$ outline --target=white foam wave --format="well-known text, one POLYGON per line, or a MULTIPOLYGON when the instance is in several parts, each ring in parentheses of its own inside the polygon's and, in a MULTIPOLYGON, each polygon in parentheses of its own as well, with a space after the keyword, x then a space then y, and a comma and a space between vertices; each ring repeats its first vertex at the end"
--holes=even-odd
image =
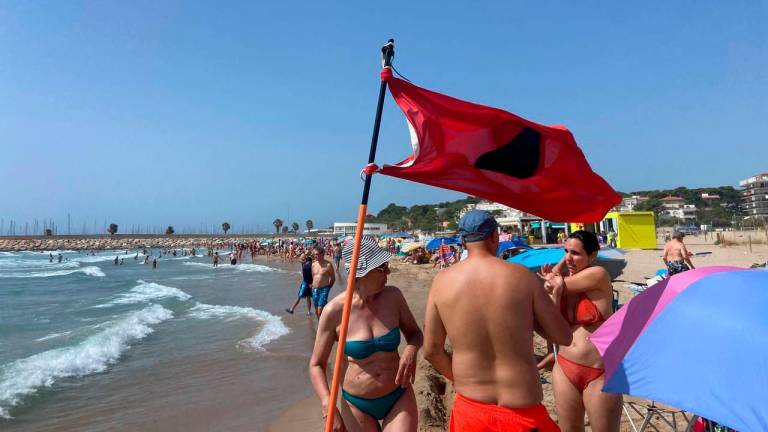
POLYGON ((59 263, 55 260, 54 262, 49 262, 48 259, 32 259, 17 258, 13 259, 6 259, 0 260, 0 268, 13 270, 20 269, 18 270, 29 269, 39 269, 43 268, 50 269, 74 268, 79 267, 79 263, 75 262, 67 261, 59 263))
POLYGON ((14 253, 5 251, 0 251, 0 257, 4 257, 11 256, 11 257, 16 256, 14 253))
POLYGON ((256 335, 241 341, 237 344, 243 347, 259 351, 264 351, 263 346, 269 342, 289 333, 290 331, 285 325, 280 317, 275 316, 267 312, 247 307, 214 305, 199 303, 190 309, 189 316, 200 319, 223 319, 226 321, 231 321, 242 318, 248 318, 257 321, 262 322, 263 326, 256 335))
POLYGON ((278 270, 274 268, 262 265, 254 264, 243 264, 231 265, 228 263, 220 263, 219 266, 214 268, 210 263, 186 262, 182 264, 192 266, 209 268, 216 269, 228 269, 240 272, 273 272, 278 270))
POLYGON ((163 285, 152 282, 147 282, 140 280, 136 282, 139 284, 127 292, 119 295, 114 299, 106 303, 94 306, 98 308, 103 307, 109 307, 115 305, 132 304, 151 301, 163 298, 176 298, 180 300, 187 300, 191 298, 190 295, 176 288, 163 285))
POLYGON ((71 331, 66 331, 68 332, 57 333, 53 333, 37 339, 35 339, 35 341, 40 342, 68 335, 72 333, 71 331))
MULTIPOLYGON (((71 258, 72 261, 83 263, 92 263, 110 261, 114 261, 115 257, 120 255, 116 254, 107 256, 101 255, 92 256, 78 257, 71 258)), ((125 258, 125 256, 122 257, 125 258)))
POLYGON ((90 276, 99 277, 104 277, 105 275, 103 271, 97 266, 89 266, 87 267, 53 271, 31 272, 0 273, 0 278, 35 278, 48 277, 63 276, 78 273, 83 273, 90 276))
POLYGON ((167 320, 173 317, 173 313, 159 305, 154 305, 129 314, 111 324, 104 330, 86 339, 77 345, 47 351, 0 366, 0 416, 10 418, 9 409, 19 403, 23 397, 35 393, 39 387, 49 387, 63 377, 79 377, 105 371, 108 366, 117 362, 122 353, 129 349, 131 344, 144 338, 155 330, 150 326, 167 320))

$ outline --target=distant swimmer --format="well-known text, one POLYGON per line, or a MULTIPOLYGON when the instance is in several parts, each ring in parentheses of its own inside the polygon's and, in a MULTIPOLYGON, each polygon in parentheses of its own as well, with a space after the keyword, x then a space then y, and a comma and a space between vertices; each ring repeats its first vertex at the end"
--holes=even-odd
POLYGON ((218 252, 215 252, 213 256, 213 268, 218 267, 220 257, 219 256, 218 252))
POLYGON ((157 267, 157 258, 154 258, 152 262, 152 266, 153 272, 157 267))
POLYGON ((49 262, 52 263, 53 261, 53 257, 52 253, 49 253, 49 262))
POLYGON ((134 260, 138 260, 138 251, 134 257, 134 260))
POLYGON ((60 252, 58 255, 58 262, 61 263, 63 259, 63 256, 60 252))
POLYGON ((114 259, 114 265, 118 265, 118 264, 119 259, 117 255, 114 259))
POLYGON ((236 265, 237 263, 237 255, 234 251, 230 256, 230 264, 232 265, 236 265))
POLYGON ((149 256, 147 255, 146 254, 143 262, 144 265, 148 264, 149 256))
POLYGON ((123 265, 124 261, 123 257, 122 259, 121 257, 119 265, 123 265))

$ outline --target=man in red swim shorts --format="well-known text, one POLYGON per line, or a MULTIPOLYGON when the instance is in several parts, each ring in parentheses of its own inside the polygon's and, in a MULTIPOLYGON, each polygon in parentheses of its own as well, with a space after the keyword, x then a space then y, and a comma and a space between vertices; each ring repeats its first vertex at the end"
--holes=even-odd
POLYGON ((560 430, 550 417, 542 404, 543 394, 533 351, 533 330, 559 345, 570 345, 572 337, 569 325, 559 312, 559 307, 548 295, 538 277, 522 266, 506 262, 496 257, 498 245, 498 224, 490 213, 483 211, 470 211, 463 216, 459 224, 459 231, 468 252, 468 258, 440 272, 434 279, 426 308, 424 356, 440 373, 453 382, 457 394, 451 414, 450 430, 459 432, 492 431, 548 432, 560 430), (452 354, 445 350, 446 337, 451 340, 452 354))

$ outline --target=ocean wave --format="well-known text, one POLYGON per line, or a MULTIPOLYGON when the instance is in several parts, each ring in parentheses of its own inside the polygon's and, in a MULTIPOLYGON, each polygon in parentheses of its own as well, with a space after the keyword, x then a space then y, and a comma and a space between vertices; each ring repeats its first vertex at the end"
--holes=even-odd
POLYGON ((97 266, 89 266, 80 268, 62 270, 31 272, 22 272, 0 273, 0 278, 37 278, 48 277, 63 276, 78 273, 83 273, 89 276, 100 277, 104 277, 105 275, 103 271, 97 266))
MULTIPOLYGON (((71 258, 71 262, 72 261, 83 263, 92 263, 110 261, 114 261, 115 257, 116 256, 120 257, 120 254, 111 255, 107 256, 101 255, 92 256, 76 257, 71 258)), ((127 257, 123 254, 123 258, 127 257)))
POLYGON ((242 318, 248 318, 257 321, 262 322, 263 326, 256 335, 238 342, 238 346, 259 351, 264 351, 263 346, 269 342, 289 333, 290 331, 284 324, 281 318, 264 311, 246 307, 214 305, 199 303, 190 309, 188 316, 199 319, 222 319, 226 321, 231 321, 242 318))
POLYGON ((219 269, 229 269, 240 272, 274 272, 279 270, 277 269, 263 265, 253 264, 243 264, 231 265, 228 263, 220 263, 218 267, 214 268, 210 263, 186 262, 182 264, 192 266, 209 268, 218 270, 219 269))
POLYGON ((50 387, 59 379, 69 377, 80 377, 105 371, 108 366, 117 362, 119 358, 133 343, 142 339, 154 331, 151 325, 158 324, 173 317, 173 313, 159 305, 154 305, 129 314, 115 321, 104 330, 91 336, 77 345, 50 350, 22 359, 17 360, 0 367, 0 417, 10 418, 9 410, 20 402, 23 397, 33 394, 41 387, 50 387))
POLYGON ((5 251, 0 251, 0 257, 6 257, 10 256, 12 257, 17 256, 14 253, 5 251))
POLYGON ((146 282, 138 279, 137 283, 139 284, 126 293, 119 294, 116 298, 106 303, 94 306, 98 308, 117 305, 132 304, 151 301, 163 298, 168 298, 172 297, 181 300, 187 300, 192 297, 183 291, 176 288, 163 285, 152 282, 146 282))
POLYGON ((48 259, 35 259, 15 258, 13 259, 0 259, 0 268, 14 270, 35 269, 39 269, 43 268, 48 269, 54 269, 75 268, 79 267, 79 263, 70 261, 65 261, 60 263, 55 260, 49 263, 48 259))
POLYGON ((72 333, 71 331, 66 331, 68 332, 57 333, 53 333, 37 339, 35 339, 36 342, 40 342, 68 335, 72 333))

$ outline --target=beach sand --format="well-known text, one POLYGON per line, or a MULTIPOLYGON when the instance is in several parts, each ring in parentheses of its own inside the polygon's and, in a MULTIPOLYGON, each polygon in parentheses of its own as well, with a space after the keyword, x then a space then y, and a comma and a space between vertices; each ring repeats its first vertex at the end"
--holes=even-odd
MULTIPOLYGON (((433 432, 446 430, 453 399, 452 385, 434 371, 428 363, 420 357, 414 386, 419 410, 419 432, 433 432)), ((702 236, 689 236, 684 240, 692 253, 712 252, 705 255, 692 257, 695 266, 729 265, 747 267, 754 263, 765 263, 768 259, 768 245, 753 243, 751 253, 747 244, 724 247, 711 244, 713 239, 702 236)), ((423 326, 424 309, 430 284, 437 271, 426 265, 418 266, 400 264, 392 262, 393 271, 388 282, 401 289, 418 321, 423 326)), ((612 285, 620 294, 620 304, 628 301, 634 294, 623 286, 630 282, 642 283, 663 266, 661 258, 663 243, 659 243, 658 250, 633 250, 626 252, 627 265, 623 272, 612 285)), ((284 411, 267 429, 272 432, 295 431, 320 431, 323 427, 319 401, 314 395, 284 411)), ((550 372, 541 373, 547 382, 543 385, 544 403, 552 417, 556 419, 550 372)), ((542 338, 536 337, 536 350, 540 355, 546 352, 542 338)), ((625 413, 622 417, 622 431, 633 431, 625 413)), ((657 419, 652 422, 660 430, 673 430, 657 419)), ((737 241, 742 241, 747 237, 729 233, 737 241)), ((645 401, 634 398, 624 399, 644 403, 645 401)), ((635 421, 641 417, 633 414, 635 421)), ((681 421, 683 417, 677 416, 677 422, 681 421)))

